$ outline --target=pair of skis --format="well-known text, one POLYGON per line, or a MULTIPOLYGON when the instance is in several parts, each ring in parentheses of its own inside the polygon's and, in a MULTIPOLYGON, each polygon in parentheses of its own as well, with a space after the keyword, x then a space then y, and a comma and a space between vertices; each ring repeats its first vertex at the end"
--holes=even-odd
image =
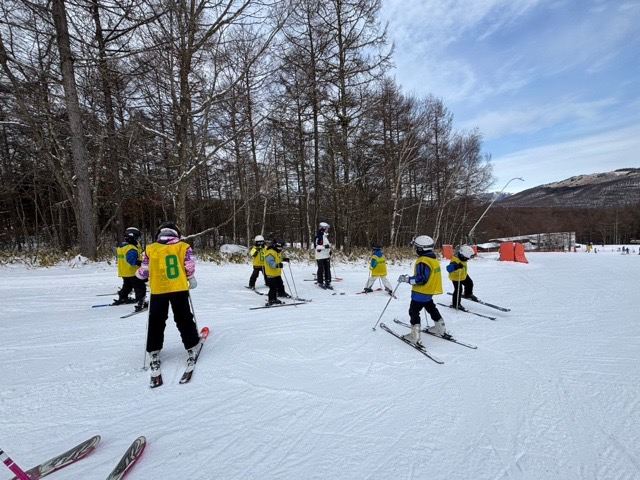
MULTIPOLYGON (((466 300, 472 301, 479 304, 498 310, 504 312, 509 312, 512 310, 511 309, 493 304, 483 301, 479 299, 474 299, 462 297, 466 300)), ((453 296, 453 292, 447 292, 448 295, 453 296)))
MULTIPOLYGON (((205 342, 209 335, 210 331, 208 327, 203 327, 200 332, 200 349, 193 363, 188 362, 184 372, 179 381, 180 384, 184 384, 189 383, 193 375, 193 371, 202 351, 205 342)), ((157 370, 152 369, 151 373, 150 384, 150 388, 156 388, 163 385, 162 375, 158 366, 157 370)))
MULTIPOLYGON (((94 451, 101 439, 99 434, 81 443, 69 450, 25 472, 19 467, 0 449, 0 459, 16 476, 11 480, 38 480, 52 473, 76 462, 84 458, 94 451)), ((122 479, 141 456, 146 446, 146 438, 140 435, 128 448, 116 466, 106 479, 109 480, 118 480, 122 479)))
POLYGON ((282 307, 294 306, 303 305, 307 303, 311 302, 311 300, 293 297, 294 302, 290 303, 273 304, 271 305, 267 304, 263 306, 255 307, 250 307, 249 310, 268 309, 282 307))
MULTIPOLYGON (((381 322, 380 326, 383 330, 392 335, 413 348, 436 363, 440 364, 444 364, 444 361, 443 361, 429 352, 424 345, 414 343, 404 337, 391 329, 385 324, 381 322)), ((442 336, 431 333, 426 328, 421 330, 423 332, 432 336, 472 349, 477 349, 476 345, 471 344, 458 340, 452 336, 447 334, 442 336)), ((410 328, 410 325, 397 319, 393 319, 395 323, 410 328)))
POLYGON ((496 320, 496 317, 482 314, 472 311, 469 310, 463 307, 459 308, 456 308, 456 307, 452 305, 448 305, 440 302, 437 302, 438 305, 450 308, 460 312, 471 314, 479 317, 488 319, 494 321, 496 320))

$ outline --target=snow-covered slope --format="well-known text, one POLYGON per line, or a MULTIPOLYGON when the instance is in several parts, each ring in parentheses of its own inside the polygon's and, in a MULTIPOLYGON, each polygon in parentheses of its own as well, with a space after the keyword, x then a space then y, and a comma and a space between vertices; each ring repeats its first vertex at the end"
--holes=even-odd
POLYGON ((632 206, 640 203, 640 168, 629 168, 609 172, 575 176, 561 181, 535 187, 509 196, 499 201, 500 205, 520 207, 553 207, 558 206, 572 208, 602 208, 632 206))
MULTIPOLYGON (((313 265, 293 265, 298 294, 314 300, 305 306, 249 311, 265 299, 244 288, 251 266, 200 264, 193 299, 199 324, 213 329, 190 385, 177 384, 186 357, 173 322, 169 319, 163 354, 164 387, 150 390, 147 373, 142 371, 146 315, 118 319, 132 307, 89 308, 110 298, 94 296, 118 288, 114 270, 104 265, 27 270, 21 266, 2 268, 3 316, 0 325, 0 445, 20 464, 28 468, 99 432, 104 439, 93 455, 51 476, 52 480, 104 479, 130 442, 143 433, 150 444, 128 479, 428 479, 432 480, 507 479, 631 479, 640 477, 640 329, 637 288, 640 255, 622 255, 599 250, 599 254, 529 254, 529 265, 496 262, 493 256, 472 261, 469 266, 478 297, 513 308, 511 313, 501 313, 470 303, 469 309, 498 315, 496 322, 441 308, 449 329, 459 338, 479 345, 475 351, 428 336, 424 342, 446 364, 435 364, 385 332, 371 328, 389 298, 382 293, 356 295, 367 280, 365 265, 336 265, 336 272, 345 280, 334 285, 346 295, 332 295, 302 280, 311 277, 313 265)), ((382 320, 394 328, 392 317, 407 319, 409 288, 402 284, 382 320)), ((408 264, 390 266, 392 279, 411 270, 408 264)), ((0 479, 11 478, 9 471, 0 469, 0 479)))

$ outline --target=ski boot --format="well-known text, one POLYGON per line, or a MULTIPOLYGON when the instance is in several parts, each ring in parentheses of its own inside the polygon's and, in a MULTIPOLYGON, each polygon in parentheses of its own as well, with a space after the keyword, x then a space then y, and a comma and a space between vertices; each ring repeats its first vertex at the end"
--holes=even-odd
POLYGON ((430 333, 440 337, 449 335, 448 334, 446 330, 445 324, 443 319, 442 318, 440 319, 435 321, 435 322, 434 326, 428 328, 427 331, 430 333))
POLYGON ((451 304, 450 307, 451 308, 464 312, 468 311, 467 310, 466 308, 461 305, 457 305, 454 303, 455 304, 451 304))
POLYGON ((373 291, 373 289, 371 288, 364 288, 363 293, 372 293, 373 291))
POLYGON ((404 339, 409 341, 409 342, 418 346, 422 346, 420 335, 420 324, 415 324, 417 325, 411 325, 411 332, 402 336, 404 339))
POLYGON ((385 288, 385 291, 391 296, 393 296, 393 290, 388 288, 385 288))
POLYGON ((203 346, 201 341, 199 341, 195 346, 187 350, 188 359, 187 360, 187 367, 192 367, 196 362, 203 346))
POLYGON ((160 375, 160 369, 161 363, 159 355, 160 355, 160 350, 149 352, 149 366, 151 373, 151 377, 156 377, 160 375))
POLYGON ((474 295, 472 294, 466 295, 467 294, 463 295, 463 298, 468 299, 472 301, 478 302, 478 298, 474 295))
POLYGON ((327 282, 325 283, 323 288, 330 290, 333 290, 333 288, 330 283, 327 282))
POLYGON ((143 300, 142 301, 138 301, 134 308, 134 311, 139 312, 148 308, 148 302, 143 300))
POLYGON ((119 298, 113 301, 112 305, 116 306, 119 305, 134 303, 136 301, 128 297, 124 297, 126 298, 119 298))
POLYGON ((272 301, 268 301, 266 305, 267 306, 281 305, 286 303, 280 300, 276 299, 272 301))

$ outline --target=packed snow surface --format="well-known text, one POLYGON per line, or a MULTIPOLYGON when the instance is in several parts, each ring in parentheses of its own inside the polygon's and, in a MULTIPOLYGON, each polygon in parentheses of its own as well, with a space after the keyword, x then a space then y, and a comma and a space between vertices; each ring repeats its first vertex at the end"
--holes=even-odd
MULTIPOLYGON (((529 253, 529 264, 498 262, 492 254, 469 263, 477 297, 513 309, 508 314, 463 301, 470 310, 498 316, 495 322, 441 307, 448 329, 461 340, 479 345, 476 351, 432 337, 424 338, 427 348, 446 363, 440 366, 373 325, 390 297, 383 292, 357 296, 369 275, 365 263, 335 265, 336 295, 313 286, 313 264, 295 264, 292 270, 299 296, 314 300, 305 306, 249 311, 266 299, 246 289, 251 266, 198 264, 198 289, 191 291, 199 325, 212 329, 190 385, 177 384, 187 359, 174 324, 169 320, 162 354, 164 386, 150 390, 148 372, 143 371, 146 313, 120 320, 132 305, 91 309, 92 304, 108 303, 112 298, 95 296, 116 291, 119 285, 113 265, 92 264, 36 269, 14 266, 1 268, 2 318, 0 325, 0 446, 20 465, 27 469, 98 433, 103 440, 92 455, 52 475, 51 479, 105 479, 131 441, 144 434, 150 443, 128 479, 426 479, 433 480, 526 479, 640 479, 640 325, 638 283, 640 256, 599 249, 599 253, 529 253)), ((392 318, 408 320, 409 286, 402 284, 381 320, 398 332, 406 333, 392 318)), ((411 263, 390 265, 390 280, 410 271, 411 263)), ((0 479, 11 479, 11 473, 0 465, 0 479)), ((447 294, 437 299, 449 303, 447 294)))

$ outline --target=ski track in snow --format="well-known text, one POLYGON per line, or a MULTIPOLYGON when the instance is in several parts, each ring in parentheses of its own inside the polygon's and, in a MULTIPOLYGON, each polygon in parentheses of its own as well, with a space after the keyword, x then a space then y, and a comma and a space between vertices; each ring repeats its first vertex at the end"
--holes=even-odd
MULTIPOLYGON (((21 466, 27 469, 98 433, 103 440, 91 456, 55 474, 55 479, 104 479, 136 436, 145 435, 149 442, 143 457, 128 476, 132 479, 433 479, 451 480, 500 479, 640 479, 640 328, 636 280, 640 256, 601 253, 528 253, 530 265, 497 262, 492 254, 469 262, 478 297, 513 309, 507 314, 470 302, 463 303, 475 312, 497 316, 495 322, 439 306, 450 331, 461 340, 478 344, 475 352, 425 335, 427 349, 446 363, 438 366, 385 332, 370 330, 389 298, 383 291, 359 296, 368 274, 365 264, 335 265, 342 282, 336 282, 337 296, 302 280, 311 277, 314 265, 292 265, 299 297, 314 299, 308 305, 250 312, 249 307, 262 305, 267 299, 244 288, 252 269, 247 265, 198 264, 198 288, 192 292, 198 324, 212 329, 190 385, 177 385, 187 358, 170 315, 162 353, 164 386, 150 390, 148 372, 142 370, 146 314, 120 319, 132 305, 91 309, 91 305, 110 302, 110 297, 96 297, 119 288, 114 268, 105 264, 35 269, 14 266, 2 267, 3 320, 0 324, 0 437, 3 449, 21 466)), ((401 334, 408 330, 392 322, 393 317, 408 321, 409 287, 401 284, 382 321, 401 334)), ((390 281, 411 270, 411 264, 390 264, 390 281)), ((0 479, 11 478, 9 470, 0 470, 0 479)))

